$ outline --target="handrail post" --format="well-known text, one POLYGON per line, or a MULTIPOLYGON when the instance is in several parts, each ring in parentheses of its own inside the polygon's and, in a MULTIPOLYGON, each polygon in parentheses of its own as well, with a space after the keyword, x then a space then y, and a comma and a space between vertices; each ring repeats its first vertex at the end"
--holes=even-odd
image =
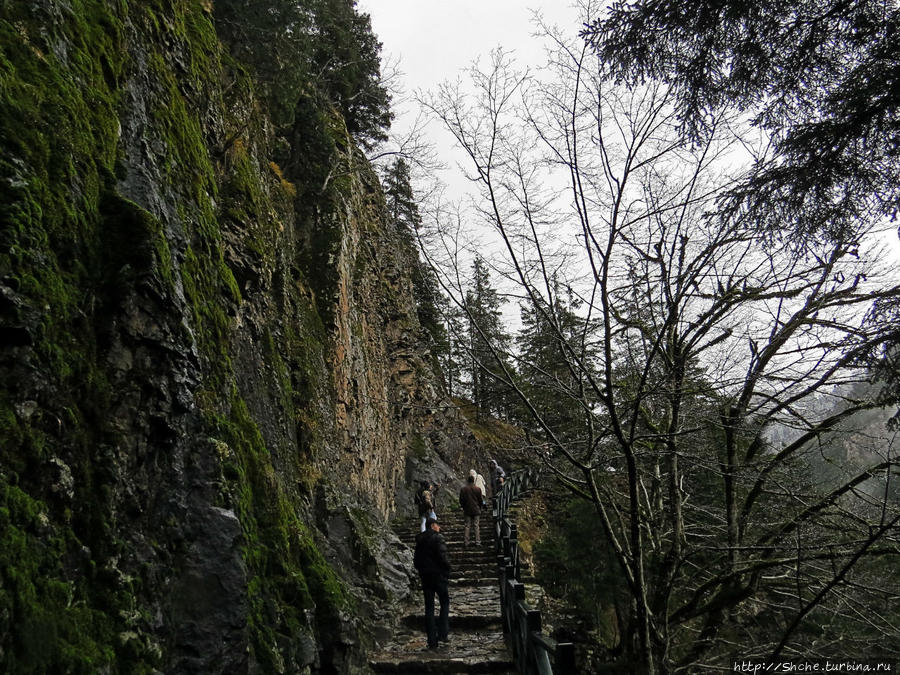
POLYGON ((526 661, 529 665, 529 670, 532 664, 537 664, 538 660, 535 647, 530 640, 533 633, 539 633, 541 630, 541 614, 539 610, 532 609, 527 611, 525 619, 525 626, 526 632, 529 638, 526 656, 526 661))
POLYGON ((575 651, 574 644, 570 642, 568 643, 558 643, 556 653, 554 672, 558 675, 576 675, 575 658, 575 651))
POLYGON ((517 581, 521 581, 521 576, 520 561, 518 553, 518 544, 517 527, 515 524, 511 524, 509 538, 508 538, 510 549, 510 556, 514 569, 514 576, 517 581))

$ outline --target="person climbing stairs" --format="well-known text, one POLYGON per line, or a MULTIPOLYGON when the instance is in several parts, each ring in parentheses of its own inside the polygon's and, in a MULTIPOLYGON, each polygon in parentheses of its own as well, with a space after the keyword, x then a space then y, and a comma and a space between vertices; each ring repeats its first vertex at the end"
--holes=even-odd
MULTIPOLYGON (((376 673, 403 673, 408 675, 434 673, 494 673, 511 675, 517 671, 504 637, 501 614, 499 587, 492 518, 480 518, 481 545, 464 546, 464 516, 461 510, 447 510, 439 522, 447 544, 452 570, 450 578, 450 643, 428 650, 424 624, 424 612, 421 592, 415 593, 405 608, 396 633, 369 656, 369 664, 376 673)), ((413 550, 419 529, 413 525, 405 522, 395 527, 398 537, 413 550)))

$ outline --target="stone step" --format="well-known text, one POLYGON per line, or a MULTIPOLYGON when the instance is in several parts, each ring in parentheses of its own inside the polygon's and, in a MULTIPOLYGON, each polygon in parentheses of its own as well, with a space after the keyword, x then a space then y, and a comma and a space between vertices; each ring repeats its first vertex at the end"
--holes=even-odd
MULTIPOLYGON (((445 541, 464 541, 464 532, 462 529, 456 530, 443 530, 442 528, 441 533, 445 541)), ((398 538, 402 541, 410 545, 415 545, 416 537, 420 532, 413 532, 408 534, 404 533, 399 533, 398 538)), ((482 545, 489 546, 494 546, 494 539, 492 533, 482 532, 481 537, 482 545)), ((474 541, 475 534, 473 531, 470 535, 470 540, 474 541)))
MULTIPOLYGON (((451 556, 491 558, 496 559, 498 554, 493 545, 486 545, 483 541, 480 546, 473 542, 467 547, 462 540, 456 541, 446 541, 449 555, 451 556)), ((405 545, 411 552, 415 550, 415 542, 410 542, 405 545)))
MULTIPOLYGON (((496 558, 497 552, 493 544, 482 541, 481 545, 477 545, 472 541, 468 547, 466 547, 463 540, 448 540, 444 538, 450 555, 466 555, 496 558)), ((415 541, 411 540, 407 542, 403 542, 412 552, 415 548, 415 541)))
POLYGON ((409 675, 435 673, 487 673, 510 674, 515 673, 515 667, 501 631, 471 633, 467 632, 454 632, 451 624, 450 644, 429 651, 424 631, 400 630, 380 651, 369 654, 369 665, 375 673, 405 673, 409 675))
POLYGON ((492 552, 481 551, 477 550, 466 550, 453 550, 449 551, 449 559, 451 563, 457 562, 461 564, 488 564, 497 565, 497 555, 492 552))
POLYGON ((455 570, 464 570, 496 573, 498 569, 497 561, 483 560, 468 560, 464 561, 450 557, 450 561, 451 567, 455 570))
POLYGON ((464 576, 455 578, 451 577, 449 581, 450 586, 470 587, 487 586, 499 586, 497 575, 491 576, 464 576))
MULTIPOLYGON (((444 537, 444 539, 449 551, 478 551, 496 555, 496 548, 493 541, 482 539, 480 545, 476 544, 474 540, 470 540, 470 545, 466 548, 463 536, 457 537, 444 537)), ((417 543, 413 537, 407 540, 401 539, 401 542, 406 545, 409 549, 414 550, 417 543)))
POLYGON ((453 570, 451 573, 451 578, 464 575, 477 576, 489 576, 498 577, 498 570, 495 564, 469 564, 465 565, 459 565, 453 566, 453 570))
MULTIPOLYGON (((451 612, 449 623, 451 633, 464 632, 483 632, 490 629, 502 630, 502 618, 498 601, 495 613, 491 614, 483 613, 467 615, 455 615, 451 612)), ((401 617, 401 625, 408 629, 415 629, 423 631, 423 636, 425 623, 424 614, 420 609, 419 613, 408 614, 401 617)))
POLYGON ((450 579, 467 577, 474 578, 484 578, 496 581, 499 579, 499 569, 495 566, 483 566, 453 565, 450 579))
MULTIPOLYGON (((456 526, 442 524, 441 533, 446 538, 449 536, 458 536, 462 537, 464 534, 464 525, 460 524, 456 526)), ((402 541, 414 541, 416 536, 422 531, 417 528, 411 528, 408 530, 394 530, 402 541)), ((494 534, 493 529, 482 526, 480 529, 482 541, 493 541, 494 534)), ((474 531, 471 532, 474 537, 474 531)))
MULTIPOLYGON (((500 602, 499 584, 494 583, 480 587, 472 587, 459 592, 450 591, 450 619, 475 616, 483 612, 490 615, 499 614, 500 602)), ((406 614, 415 615, 422 619, 424 615, 424 603, 421 592, 417 592, 414 603, 407 608, 406 614)))

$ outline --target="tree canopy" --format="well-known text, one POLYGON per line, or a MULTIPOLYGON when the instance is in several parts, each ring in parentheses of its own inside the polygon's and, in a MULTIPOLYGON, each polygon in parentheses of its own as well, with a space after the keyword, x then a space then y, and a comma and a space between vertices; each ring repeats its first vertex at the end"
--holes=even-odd
POLYGON ((349 131, 360 144, 367 148, 385 139, 392 119, 389 93, 381 81, 380 44, 372 31, 370 16, 357 11, 357 0, 263 0, 259 2, 244 0, 217 0, 215 7, 216 26, 237 60, 253 71, 268 102, 275 124, 289 129, 293 123, 298 101, 312 89, 324 95, 343 115, 349 131))
POLYGON ((629 84, 655 79, 672 85, 683 130, 695 141, 712 130, 722 109, 737 106, 772 142, 727 201, 732 213, 743 210, 751 220, 776 232, 788 231, 795 236, 839 236, 857 221, 896 217, 900 190, 900 7, 895 0, 799 0, 758 3, 751 0, 700 0, 691 3, 668 0, 640 0, 614 3, 607 14, 597 18, 582 32, 610 74, 629 84))

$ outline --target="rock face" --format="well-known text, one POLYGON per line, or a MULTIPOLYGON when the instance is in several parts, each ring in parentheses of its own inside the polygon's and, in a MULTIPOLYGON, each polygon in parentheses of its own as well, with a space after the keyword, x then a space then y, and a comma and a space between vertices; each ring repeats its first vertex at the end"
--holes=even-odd
POLYGON ((350 138, 339 115, 320 101, 308 102, 318 123, 281 137, 268 121, 251 79, 225 52, 216 33, 211 2, 41 1, 0 6, 0 219, 0 669, 5 672, 212 673, 368 672, 364 650, 381 608, 409 593, 409 555, 385 526, 423 457, 458 457, 469 441, 439 392, 415 306, 409 272, 416 255, 387 221, 378 179, 350 138), (311 146, 327 149, 318 161, 328 181, 302 161, 311 146))

